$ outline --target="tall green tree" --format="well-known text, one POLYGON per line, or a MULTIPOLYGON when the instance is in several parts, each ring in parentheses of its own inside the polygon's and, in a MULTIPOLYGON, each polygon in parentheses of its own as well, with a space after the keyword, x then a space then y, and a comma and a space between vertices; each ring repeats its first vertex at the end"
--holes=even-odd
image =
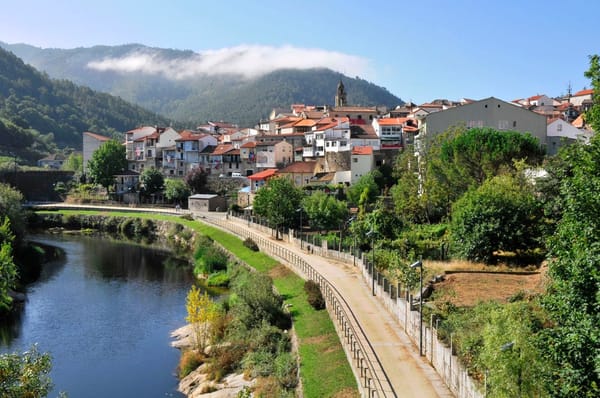
POLYGON ((115 184, 115 175, 121 173, 127 169, 127 164, 125 147, 122 144, 115 140, 109 140, 103 144, 93 153, 92 157, 88 163, 88 169, 92 180, 106 188, 108 195, 111 186, 115 184))
POLYGON ((363 208, 375 202, 380 193, 380 189, 377 180, 382 180, 382 175, 378 170, 374 170, 360 177, 358 181, 350 186, 347 191, 347 197, 349 203, 363 207, 363 208))
POLYGON ((345 202, 338 200, 332 196, 322 191, 318 191, 304 198, 302 202, 302 206, 306 214, 307 214, 309 223, 313 229, 320 230, 325 230, 336 229, 344 222, 348 215, 348 210, 345 202))
POLYGON ((596 133, 600 133, 600 56, 596 54, 589 56, 590 65, 588 70, 584 74, 584 76, 590 79, 594 91, 592 99, 593 103, 592 107, 586 112, 585 117, 586 122, 589 124, 596 133))
POLYGON ((169 178, 165 180, 165 188, 164 192, 167 199, 171 201, 179 204, 183 204, 187 203, 187 200, 190 195, 190 190, 183 180, 179 179, 169 179, 169 178))
POLYGON ((462 257, 473 261, 494 262, 495 258, 494 253, 499 250, 514 252, 518 255, 540 246, 542 217, 543 213, 541 205, 536 198, 531 187, 524 178, 520 178, 509 175, 495 177, 483 183, 479 188, 471 190, 455 203, 453 207, 450 227, 453 245, 453 249, 462 257))
POLYGON ((304 195, 302 191, 294 185, 290 179, 286 178, 273 178, 268 180, 267 184, 258 190, 253 202, 253 209, 256 214, 266 218, 270 227, 275 229, 278 235, 280 227, 293 227, 297 222, 296 211, 300 206, 304 195))
POLYGON ((12 306, 12 299, 9 293, 15 286, 18 277, 17 268, 13 260, 13 252, 12 247, 14 236, 11 231, 10 226, 10 220, 6 217, 2 217, 0 227, 0 314, 8 312, 12 306))
POLYGON ((152 167, 146 169, 141 173, 140 178, 140 183, 142 184, 145 194, 152 195, 162 191, 164 187, 164 177, 158 169, 152 167))
POLYGON ((0 183, 0 216, 6 216, 10 222, 10 228, 14 236, 13 248, 19 246, 23 239, 25 234, 26 221, 26 217, 22 207, 23 199, 22 193, 14 188, 7 184, 0 183))
POLYGON ((83 156, 80 154, 75 153, 71 153, 67 158, 63 164, 62 169, 65 170, 77 172, 81 172, 83 171, 82 166, 83 168, 83 156))
POLYGON ((565 169, 561 174, 561 190, 563 213, 555 233, 550 239, 549 264, 550 285, 543 301, 544 307, 548 312, 552 322, 552 327, 546 330, 545 347, 546 358, 558 369, 552 378, 553 384, 552 397, 596 397, 600 395, 600 194, 600 137, 594 136, 589 145, 575 144, 568 150, 563 152, 565 169))

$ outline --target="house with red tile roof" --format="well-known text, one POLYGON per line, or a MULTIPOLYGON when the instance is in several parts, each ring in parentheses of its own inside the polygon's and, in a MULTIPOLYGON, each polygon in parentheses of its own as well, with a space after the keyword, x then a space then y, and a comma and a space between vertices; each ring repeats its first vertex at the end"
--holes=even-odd
POLYGON ((317 162, 313 161, 303 161, 299 162, 295 162, 281 169, 277 173, 278 175, 289 179, 293 182, 296 187, 302 187, 308 185, 311 180, 315 174, 315 171, 317 167, 317 162))
POLYGON ((585 89, 577 92, 570 97, 570 101, 574 106, 579 107, 586 107, 586 103, 591 105, 593 97, 593 89, 585 89))
POLYGON ((375 131, 380 140, 380 150, 400 150, 403 146, 403 126, 410 118, 382 118, 380 119, 375 119, 372 124, 375 131))
POLYGON ((294 157, 293 145, 285 141, 281 141, 274 143, 266 143, 256 142, 256 169, 274 168, 281 167, 292 162, 294 157))
POLYGON ((171 127, 146 126, 131 130, 125 133, 125 138, 126 156, 128 163, 128 169, 141 173, 144 169, 151 168, 162 168, 163 150, 174 146, 176 141, 180 136, 178 132, 171 127))
POLYGON ((310 158, 314 159, 324 157, 327 152, 345 152, 350 150, 350 139, 351 135, 350 128, 350 119, 347 117, 328 117, 320 120, 315 124, 312 130, 304 134, 305 142, 303 149, 303 158, 310 158))
POLYGON ((274 168, 269 168, 271 169, 266 169, 247 177, 250 181, 251 192, 255 192, 261 187, 265 185, 269 179, 275 177, 278 169, 274 168))
POLYGON ((191 170, 197 168, 202 168, 206 170, 209 167, 208 158, 203 152, 207 147, 215 147, 219 144, 216 137, 207 133, 189 130, 182 130, 179 138, 175 140, 175 145, 164 151, 163 162, 164 174, 171 176, 184 176, 191 170))

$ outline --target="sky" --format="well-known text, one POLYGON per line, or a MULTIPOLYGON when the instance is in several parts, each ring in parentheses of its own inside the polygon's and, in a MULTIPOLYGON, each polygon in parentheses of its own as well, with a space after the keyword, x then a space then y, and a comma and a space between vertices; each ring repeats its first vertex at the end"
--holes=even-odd
POLYGON ((0 40, 10 44, 23 43, 45 48, 69 48, 138 43, 153 47, 195 51, 199 55, 185 64, 154 58, 152 53, 132 54, 125 59, 100 59, 88 66, 101 70, 126 70, 142 73, 164 73, 173 78, 202 73, 236 72, 252 77, 279 67, 327 67, 352 77, 359 77, 385 88, 403 100, 419 104, 441 98, 456 100, 467 98, 478 100, 492 96, 508 101, 543 94, 553 97, 566 94, 570 84, 572 93, 591 86, 584 73, 589 67, 589 55, 600 53, 600 31, 596 25, 600 11, 600 0, 527 0, 379 1, 329 0, 299 2, 262 0, 169 0, 92 0, 29 0, 13 1, 3 0, 0 9, 0 40))

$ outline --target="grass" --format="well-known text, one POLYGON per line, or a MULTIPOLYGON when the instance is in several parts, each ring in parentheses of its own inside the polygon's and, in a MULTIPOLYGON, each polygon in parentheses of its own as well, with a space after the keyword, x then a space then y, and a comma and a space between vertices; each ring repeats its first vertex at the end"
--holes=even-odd
POLYGON ((214 227, 195 221, 186 220, 177 216, 129 212, 121 212, 61 210, 60 214, 71 215, 82 214, 145 218, 179 223, 201 234, 208 236, 225 247, 238 258, 260 272, 269 273, 277 290, 283 296, 293 318, 295 331, 298 338, 300 361, 300 373, 305 397, 359 397, 357 384, 327 310, 316 311, 309 305, 304 288, 304 280, 292 272, 281 269, 278 262, 261 252, 255 252, 244 246, 241 239, 214 227))

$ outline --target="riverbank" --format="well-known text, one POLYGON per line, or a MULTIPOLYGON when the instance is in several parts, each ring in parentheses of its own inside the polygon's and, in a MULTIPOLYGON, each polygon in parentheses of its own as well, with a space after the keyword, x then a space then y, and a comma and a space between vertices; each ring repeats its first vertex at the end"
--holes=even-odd
POLYGON ((339 396, 354 397, 359 395, 354 376, 351 370, 333 324, 326 311, 316 311, 307 302, 303 287, 304 281, 277 261, 260 252, 255 252, 245 247, 239 238, 202 223, 173 215, 172 216, 142 213, 95 211, 71 211, 61 210, 47 213, 66 217, 85 216, 105 216, 109 214, 121 217, 128 217, 158 221, 167 221, 181 225, 192 231, 208 236, 226 248, 239 259, 257 270, 270 276, 276 288, 285 298, 285 305, 289 308, 294 320, 295 328, 298 338, 298 351, 300 355, 300 375, 305 397, 339 396))

